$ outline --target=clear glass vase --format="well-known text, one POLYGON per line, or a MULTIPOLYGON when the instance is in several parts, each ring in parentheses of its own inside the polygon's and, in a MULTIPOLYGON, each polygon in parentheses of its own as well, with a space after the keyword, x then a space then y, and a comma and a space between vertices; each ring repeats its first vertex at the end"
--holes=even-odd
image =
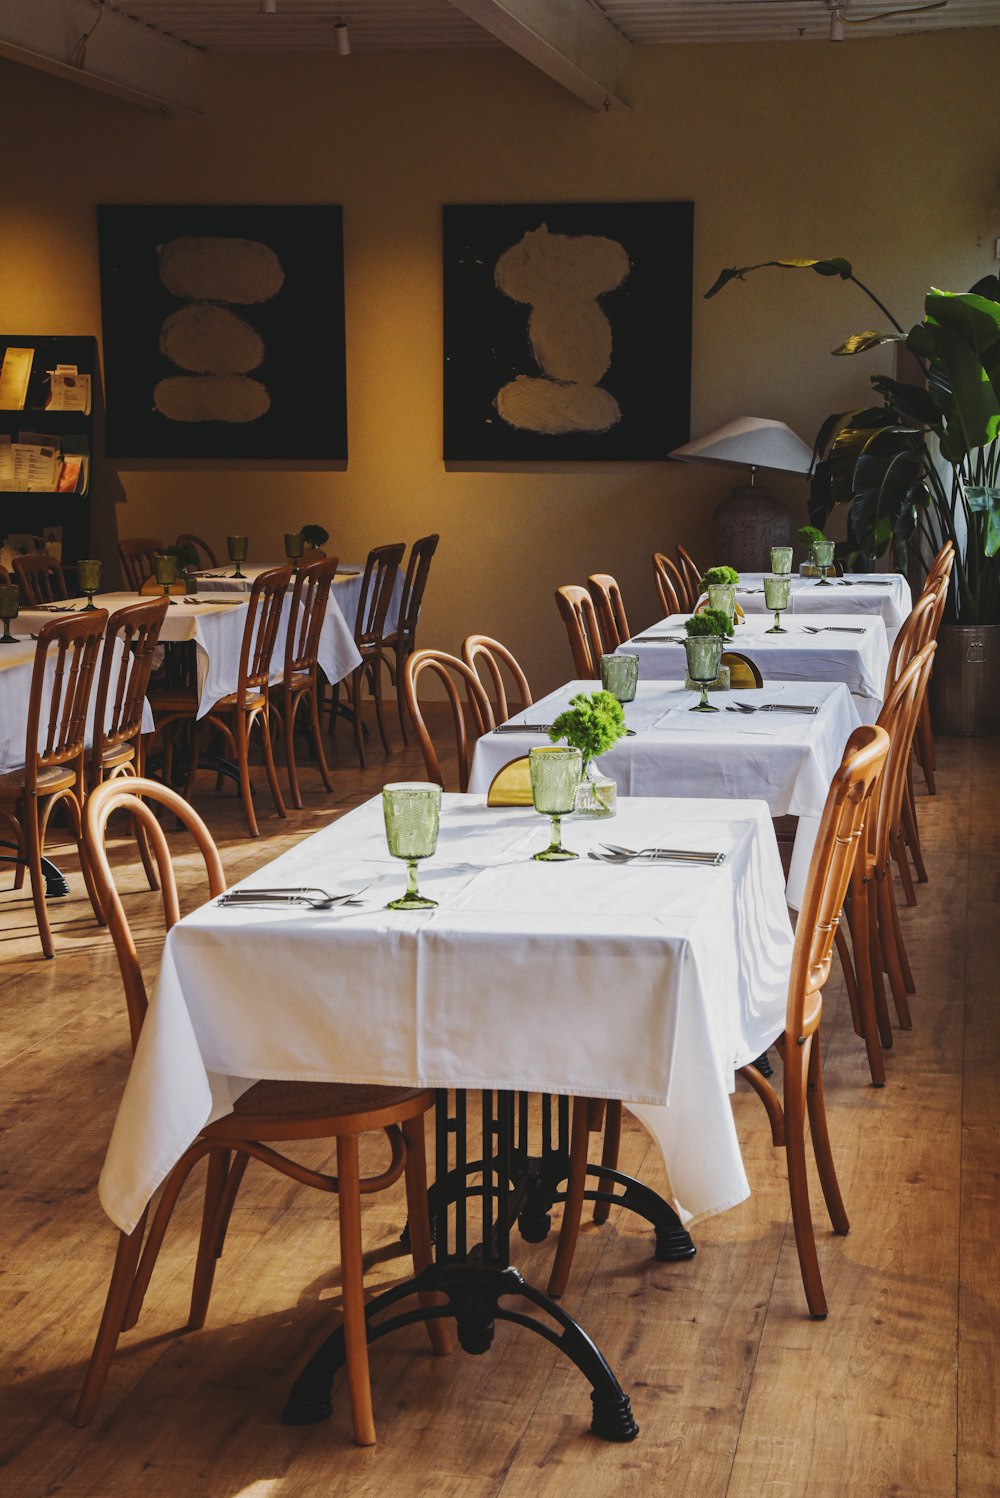
POLYGON ((601 819, 615 817, 617 809, 617 783, 598 769, 594 761, 591 759, 584 761, 580 783, 577 790, 574 811, 575 816, 584 819, 601 819))

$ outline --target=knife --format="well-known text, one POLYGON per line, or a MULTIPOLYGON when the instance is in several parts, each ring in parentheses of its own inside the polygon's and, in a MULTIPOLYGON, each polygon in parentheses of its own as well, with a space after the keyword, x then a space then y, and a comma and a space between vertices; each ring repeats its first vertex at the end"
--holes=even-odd
POLYGON ((496 734, 528 732, 548 733, 552 725, 541 723, 525 723, 521 724, 505 723, 494 728, 492 732, 496 734))

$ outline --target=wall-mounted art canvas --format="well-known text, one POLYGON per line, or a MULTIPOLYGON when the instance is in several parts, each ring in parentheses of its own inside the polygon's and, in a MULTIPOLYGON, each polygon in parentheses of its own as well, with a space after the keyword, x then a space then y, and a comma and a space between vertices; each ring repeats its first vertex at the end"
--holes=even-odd
POLYGON ((119 458, 347 459, 342 209, 332 205, 256 206, 107 205, 98 207, 98 217, 109 455, 119 458))
POLYGON ((660 460, 689 438, 692 290, 693 203, 688 202, 445 206, 444 215, 444 458, 451 461, 660 460))

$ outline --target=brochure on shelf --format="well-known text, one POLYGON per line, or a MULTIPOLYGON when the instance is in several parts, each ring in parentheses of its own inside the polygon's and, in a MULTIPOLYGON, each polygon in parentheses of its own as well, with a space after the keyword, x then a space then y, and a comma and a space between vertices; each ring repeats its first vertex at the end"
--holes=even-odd
POLYGON ((48 372, 49 391, 46 400, 46 409, 52 411, 75 411, 87 415, 91 414, 92 383, 90 374, 79 374, 75 365, 57 365, 56 369, 48 372))
POLYGON ((34 357, 34 348, 7 346, 0 369, 0 410, 20 410, 24 409, 34 357))

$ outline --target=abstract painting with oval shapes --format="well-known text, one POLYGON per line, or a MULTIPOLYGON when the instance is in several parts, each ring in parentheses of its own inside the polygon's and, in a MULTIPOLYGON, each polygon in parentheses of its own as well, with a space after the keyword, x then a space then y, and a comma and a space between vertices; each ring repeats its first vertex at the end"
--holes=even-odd
POLYGON ((103 205, 98 208, 109 456, 121 458, 247 458, 347 460, 342 211, 334 205, 252 206, 103 205))
POLYGON ((689 438, 692 281, 693 205, 689 202, 629 204, 467 205, 444 207, 444 456, 446 461, 659 460, 689 438))

